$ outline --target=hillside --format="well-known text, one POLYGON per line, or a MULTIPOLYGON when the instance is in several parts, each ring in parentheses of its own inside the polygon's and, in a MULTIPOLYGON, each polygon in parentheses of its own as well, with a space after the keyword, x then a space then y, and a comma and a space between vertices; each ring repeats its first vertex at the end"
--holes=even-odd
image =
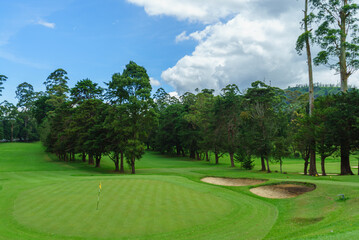
MULTIPOLYGON (((327 85, 319 84, 315 84, 314 89, 315 98, 322 96, 325 96, 331 94, 336 94, 340 92, 340 87, 333 85, 327 85)), ((309 89, 309 86, 307 85, 297 85, 294 87, 289 87, 286 89, 285 90, 293 91, 297 91, 303 94, 308 93, 309 89)))

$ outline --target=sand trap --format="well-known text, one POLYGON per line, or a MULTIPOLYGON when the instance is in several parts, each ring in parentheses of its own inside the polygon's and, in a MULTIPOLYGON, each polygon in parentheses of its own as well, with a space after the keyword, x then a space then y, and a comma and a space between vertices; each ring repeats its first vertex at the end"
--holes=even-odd
POLYGON ((242 178, 230 178, 212 177, 204 177, 206 178, 202 178, 201 181, 217 185, 228 186, 243 186, 254 185, 266 182, 267 180, 250 179, 242 178))
POLYGON ((277 199, 290 198, 298 196, 307 192, 313 191, 316 188, 315 185, 310 186, 304 185, 285 183, 282 184, 270 185, 268 185, 250 189, 251 192, 257 195, 268 198, 273 198, 277 199))

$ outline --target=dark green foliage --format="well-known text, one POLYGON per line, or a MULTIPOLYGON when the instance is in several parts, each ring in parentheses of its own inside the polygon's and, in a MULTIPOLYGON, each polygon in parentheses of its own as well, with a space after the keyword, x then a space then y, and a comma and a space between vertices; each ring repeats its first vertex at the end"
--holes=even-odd
MULTIPOLYGON (((329 85, 316 83, 315 85, 314 83, 314 94, 315 98, 317 98, 321 96, 326 96, 332 94, 336 94, 340 92, 340 87, 338 87, 334 85, 329 85)), ((301 93, 301 94, 305 94, 308 93, 309 89, 309 86, 307 85, 298 85, 294 87, 289 87, 285 90, 287 90, 291 92, 297 91, 301 93)), ((286 94, 287 96, 289 95, 287 94, 286 94)))
POLYGON ((359 127, 358 123, 359 115, 359 94, 358 90, 352 90, 347 93, 341 93, 317 99, 315 117, 317 126, 317 139, 324 139, 320 151, 329 152, 329 153, 334 151, 332 145, 340 147, 341 157, 341 175, 353 174, 350 168, 349 157, 351 150, 357 147, 359 140, 359 127))
POLYGON ((26 82, 25 82, 18 85, 15 93, 18 100, 18 102, 17 106, 24 109, 26 111, 31 109, 34 100, 35 94, 35 93, 32 85, 26 82))
POLYGON ((51 105, 49 100, 50 100, 51 97, 47 95, 39 95, 35 101, 34 101, 32 109, 33 116, 34 116, 38 124, 40 125, 46 117, 48 112, 54 111, 55 110, 55 106, 51 105))
POLYGON ((231 167, 234 167, 234 155, 240 145, 246 144, 244 140, 240 134, 241 122, 240 114, 243 109, 243 99, 237 86, 233 84, 229 85, 222 89, 222 93, 220 98, 217 98, 216 107, 215 114, 217 114, 221 123, 218 127, 223 140, 225 140, 221 142, 221 147, 224 151, 229 153, 231 161, 231 167))
POLYGON ((5 88, 3 87, 2 86, 7 79, 8 78, 4 75, 0 75, 0 96, 2 96, 2 90, 5 88))
POLYGON ((60 68, 50 74, 44 83, 46 87, 46 90, 47 94, 52 95, 56 95, 54 96, 61 97, 65 95, 69 90, 67 83, 69 79, 67 76, 67 72, 60 68))
POLYGON ((1 113, 1 117, 3 129, 2 131, 3 137, 3 139, 7 140, 12 142, 17 135, 19 130, 18 129, 18 125, 16 124, 17 118, 19 113, 17 108, 13 104, 6 101, 5 101, 0 104, 1 113))
POLYGON ((17 137, 21 141, 34 141, 39 140, 39 137, 37 127, 37 122, 31 110, 33 108, 35 93, 32 85, 26 82, 19 84, 17 88, 15 93, 18 100, 19 100, 17 106, 20 111, 16 122, 19 127, 19 131, 17 137))
POLYGON ((252 160, 251 155, 247 152, 241 148, 238 148, 237 151, 234 156, 235 160, 241 164, 241 168, 243 169, 250 170, 254 168, 255 164, 254 165, 254 160, 252 160))
POLYGON ((79 102, 90 99, 97 99, 101 97, 103 90, 102 88, 98 86, 98 84, 93 82, 89 79, 84 79, 82 80, 77 82, 74 88, 71 88, 70 92, 72 100, 76 103, 79 102))
POLYGON ((124 124, 123 128, 127 137, 127 143, 124 149, 124 152, 128 163, 131 167, 133 173, 135 173, 135 160, 140 158, 144 152, 145 147, 144 143, 152 129, 156 116, 154 105, 151 95, 152 88, 146 70, 142 67, 131 61, 126 67, 122 74, 118 73, 113 75, 112 80, 107 84, 109 89, 107 95, 107 97, 113 105, 120 105, 124 114, 123 122, 124 124))
MULTIPOLYGON (((269 159, 274 153, 275 146, 274 144, 278 138, 286 135, 285 130, 288 125, 288 120, 286 112, 286 99, 284 95, 284 91, 278 88, 269 86, 262 82, 258 81, 252 83, 252 88, 248 89, 244 97, 247 111, 246 114, 250 119, 251 139, 252 153, 262 158, 262 171, 270 172, 269 163, 269 159), (265 166, 264 160, 266 160, 267 166, 265 166)), ((276 156, 278 158, 280 154, 278 152, 276 156)))
POLYGON ((158 130, 156 134, 156 140, 155 144, 156 150, 161 151, 159 152, 165 153, 163 152, 171 153, 175 151, 179 156, 183 148, 183 144, 180 137, 180 131, 182 126, 184 125, 182 117, 184 110, 183 106, 178 103, 170 105, 159 113, 159 123, 158 130))

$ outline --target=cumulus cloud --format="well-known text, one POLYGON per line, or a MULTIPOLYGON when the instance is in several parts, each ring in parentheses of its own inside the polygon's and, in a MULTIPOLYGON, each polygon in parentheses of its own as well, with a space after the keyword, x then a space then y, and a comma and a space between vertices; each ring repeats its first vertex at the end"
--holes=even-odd
POLYGON ((160 81, 157 80, 151 77, 150 78, 150 82, 151 86, 157 86, 155 87, 161 86, 161 85, 160 81))
POLYGON ((129 2, 144 7, 145 11, 151 16, 158 15, 162 15, 173 16, 181 20, 198 21, 206 24, 215 23, 222 19, 241 13, 251 11, 255 17, 260 17, 266 15, 278 15, 285 11, 294 4, 298 4, 298 2, 293 0, 239 0, 185 0, 126 0, 129 2))
MULTIPOLYGON (((211 23, 215 22, 232 14, 238 13, 245 4, 253 0, 223 0, 219 1, 215 0, 150 0, 126 0, 129 2, 144 7, 147 14, 152 15, 165 15, 177 17, 178 19, 183 20, 198 21, 206 23, 211 23)), ((260 0, 254 0, 255 2, 260 0)))
POLYGON ((40 20, 36 22, 38 23, 37 24, 41 25, 48 28, 54 29, 56 25, 54 24, 56 23, 52 23, 41 20, 40 20))
MULTIPOLYGON (((187 40, 193 40, 199 43, 191 54, 184 56, 173 66, 162 72, 161 77, 165 82, 174 87, 177 93, 181 94, 187 91, 192 91, 196 88, 212 88, 218 91, 227 85, 235 82, 242 90, 249 87, 251 82, 258 80, 263 80, 269 84, 283 88, 298 84, 306 84, 308 80, 305 56, 298 56, 294 49, 296 40, 301 33, 299 22, 302 18, 302 2, 297 1, 279 0, 195 0, 127 0, 130 2, 142 6, 149 15, 164 15, 173 16, 181 20, 198 21, 207 25, 201 30, 190 33, 184 31, 177 35, 175 39, 178 44, 187 40)), ((339 78, 326 68, 315 68, 315 82, 330 83, 336 84, 339 78)))
POLYGON ((162 74, 162 79, 174 87, 181 93, 188 91, 192 91, 196 88, 212 88, 218 90, 231 83, 236 83, 239 87, 244 88, 248 87, 250 82, 257 80, 261 80, 266 79, 275 85, 285 87, 292 82, 297 82, 300 78, 299 72, 305 71, 305 65, 301 64, 302 59, 297 56, 294 50, 294 45, 298 32, 296 26, 293 31, 290 29, 294 26, 285 21, 288 16, 283 16, 278 18, 274 18, 254 20, 239 14, 226 23, 218 23, 214 25, 207 26, 204 30, 182 36, 182 38, 190 38, 198 41, 198 45, 192 54, 185 56, 178 61, 176 65, 166 70, 162 74))

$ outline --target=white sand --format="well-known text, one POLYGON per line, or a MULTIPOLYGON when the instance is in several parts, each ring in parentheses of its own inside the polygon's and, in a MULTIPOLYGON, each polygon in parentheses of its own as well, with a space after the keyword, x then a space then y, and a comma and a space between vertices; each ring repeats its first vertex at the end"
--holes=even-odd
POLYGON ((201 181, 217 185, 228 186, 243 186, 254 185, 266 182, 266 180, 249 179, 243 178, 230 178, 212 177, 206 177, 202 179, 201 180, 201 181))
POLYGON ((313 191, 315 189, 314 185, 313 187, 301 185, 293 184, 278 184, 276 185, 268 185, 250 189, 251 192, 257 195, 268 198, 272 198, 279 199, 296 197, 297 196, 307 192, 313 191))

